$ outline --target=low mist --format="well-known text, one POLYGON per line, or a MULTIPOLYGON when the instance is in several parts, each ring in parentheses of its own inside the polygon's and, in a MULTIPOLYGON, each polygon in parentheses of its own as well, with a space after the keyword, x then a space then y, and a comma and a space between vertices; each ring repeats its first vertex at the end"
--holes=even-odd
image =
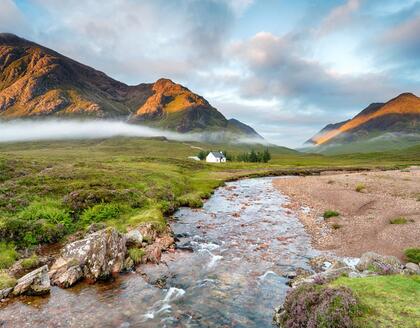
POLYGON ((95 120, 90 121, 68 120, 16 120, 14 121, 0 122, 0 142, 12 142, 54 140, 89 139, 95 139, 108 138, 120 136, 127 137, 165 137, 171 140, 186 141, 219 142, 227 139, 231 142, 236 143, 264 143, 264 140, 247 138, 240 138, 236 136, 222 132, 212 132, 183 134, 166 130, 162 130, 140 125, 129 124, 125 122, 117 121, 95 120))

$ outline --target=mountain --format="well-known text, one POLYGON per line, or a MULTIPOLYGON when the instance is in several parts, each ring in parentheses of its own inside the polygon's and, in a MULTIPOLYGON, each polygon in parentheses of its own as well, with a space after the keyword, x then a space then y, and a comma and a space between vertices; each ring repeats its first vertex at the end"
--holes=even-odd
POLYGON ((73 118, 96 118, 121 120, 173 130, 183 133, 192 132, 221 133, 224 137, 230 136, 263 139, 257 132, 250 127, 236 120, 228 120, 205 99, 186 88, 167 79, 160 79, 154 83, 144 83, 134 86, 129 86, 111 78, 105 74, 62 55, 52 50, 12 34, 2 33, 0 37, 0 119, 7 120, 19 118, 44 118, 48 117, 73 118))
POLYGON ((348 144, 360 144, 372 149, 373 144, 383 143, 386 145, 379 147, 383 150, 389 146, 394 145, 399 148, 402 141, 406 140, 410 143, 420 142, 420 98, 411 93, 404 93, 385 103, 374 103, 370 105, 353 118, 346 121, 328 125, 306 142, 316 146, 315 149, 324 150, 338 145, 342 147, 352 148, 348 144))

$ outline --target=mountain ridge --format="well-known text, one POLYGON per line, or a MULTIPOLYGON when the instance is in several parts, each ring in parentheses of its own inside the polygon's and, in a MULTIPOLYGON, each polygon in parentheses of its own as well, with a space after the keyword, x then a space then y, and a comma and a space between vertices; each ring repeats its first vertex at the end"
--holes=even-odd
POLYGON ((110 77, 100 71, 78 62, 51 49, 8 33, 0 33, 0 119, 7 120, 19 118, 43 118, 48 117, 71 118, 92 118, 125 120, 131 123, 138 123, 176 131, 182 133, 206 131, 210 132, 219 131, 226 134, 233 133, 262 140, 264 140, 255 130, 243 123, 232 125, 226 117, 215 108, 203 97, 194 93, 187 88, 168 79, 162 78, 153 83, 142 83, 131 86, 110 77))
POLYGON ((412 93, 403 93, 385 103, 373 103, 349 120, 333 124, 329 124, 306 142, 315 145, 327 145, 335 143, 348 143, 363 138, 367 139, 371 136, 376 136, 381 133, 415 133, 420 131, 420 98, 412 93))

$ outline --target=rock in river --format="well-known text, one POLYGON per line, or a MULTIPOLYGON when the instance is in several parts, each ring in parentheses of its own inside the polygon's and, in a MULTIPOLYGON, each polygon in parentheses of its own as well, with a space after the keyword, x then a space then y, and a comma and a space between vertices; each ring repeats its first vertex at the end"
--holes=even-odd
POLYGON ((26 294, 29 295, 41 295, 46 294, 50 292, 50 280, 48 274, 48 267, 49 266, 45 265, 29 273, 18 280, 16 285, 13 290, 13 294, 16 295, 26 294))
POLYGON ((112 227, 87 235, 84 239, 78 240, 66 245, 62 251, 60 256, 54 263, 49 272, 52 284, 67 288, 71 286, 79 280, 85 278, 93 282, 99 279, 106 278, 112 274, 123 270, 126 251, 126 239, 112 227))

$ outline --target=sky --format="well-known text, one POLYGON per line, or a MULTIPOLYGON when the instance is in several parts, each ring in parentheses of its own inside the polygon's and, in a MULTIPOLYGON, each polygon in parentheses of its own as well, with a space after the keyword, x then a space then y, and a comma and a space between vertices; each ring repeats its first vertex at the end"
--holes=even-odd
POLYGON ((102 71, 116 79, 131 85, 154 81, 162 77, 169 78, 203 96, 228 118, 236 118, 252 126, 270 142, 291 147, 298 147, 327 124, 342 121, 356 114, 373 102, 385 102, 403 92, 412 92, 420 96, 420 0, 204 0, 0 0, 0 31, 13 33, 53 49, 63 54, 102 71))

